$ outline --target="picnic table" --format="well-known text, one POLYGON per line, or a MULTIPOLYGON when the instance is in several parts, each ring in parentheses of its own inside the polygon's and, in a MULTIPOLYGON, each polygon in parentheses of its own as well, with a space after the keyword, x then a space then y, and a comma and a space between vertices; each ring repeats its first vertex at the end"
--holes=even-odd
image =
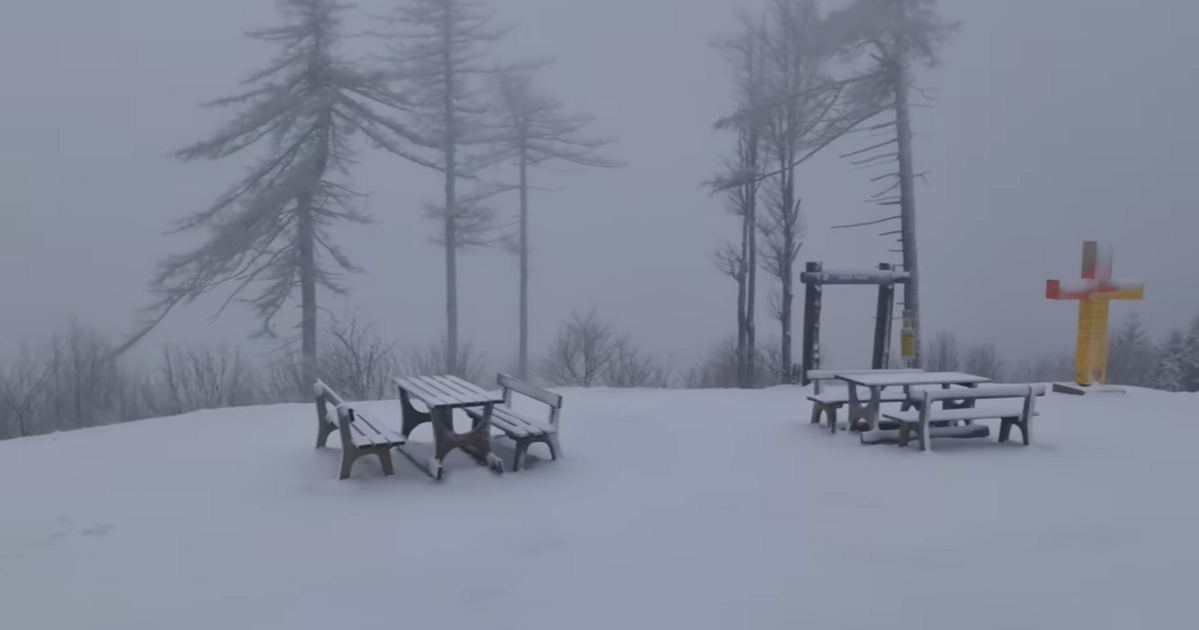
MULTIPOLYGON (((857 372, 837 373, 836 378, 849 384, 848 422, 851 430, 855 427, 855 423, 861 419, 866 425, 865 430, 875 430, 878 426, 883 398, 883 390, 888 387, 902 387, 905 395, 910 393, 912 387, 926 385, 940 385, 944 390, 956 385, 973 388, 983 383, 991 383, 991 378, 959 372, 908 372, 904 373, 886 372, 871 373, 857 372), (864 400, 858 395, 858 387, 869 389, 869 397, 864 400)), ((952 400, 942 404, 953 408, 952 400)), ((973 401, 962 404, 971 405, 973 401)))
MULTIPOLYGON (((438 480, 442 479, 444 458, 454 449, 460 449, 482 465, 486 465, 499 474, 505 472, 502 460, 491 452, 490 423, 494 407, 505 400, 498 395, 487 392, 453 375, 430 375, 391 379, 399 390, 402 414, 401 435, 406 439, 414 429, 427 422, 432 424, 434 439, 434 454, 428 464, 427 473, 438 480), (482 412, 472 419, 471 429, 463 433, 455 433, 453 421, 454 409, 482 408, 482 412), (421 412, 411 404, 414 399, 424 404, 429 411, 421 412)), ((420 466, 414 457, 402 448, 397 448, 401 453, 420 466)))

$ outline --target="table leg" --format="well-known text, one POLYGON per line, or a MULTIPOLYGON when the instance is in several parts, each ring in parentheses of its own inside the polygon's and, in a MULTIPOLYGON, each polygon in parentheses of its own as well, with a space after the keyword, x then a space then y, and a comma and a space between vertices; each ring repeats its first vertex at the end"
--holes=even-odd
POLYGON ((419 426, 432 420, 431 413, 421 412, 415 409, 411 402, 408 392, 400 389, 400 398, 402 417, 402 434, 405 438, 409 437, 412 431, 419 426))
POLYGON ((479 464, 488 466, 498 473, 504 473, 502 462, 490 450, 490 421, 493 405, 488 404, 485 410, 483 419, 472 422, 472 428, 464 433, 455 433, 453 426, 453 409, 440 407, 432 409, 435 447, 435 457, 432 465, 437 479, 441 478, 444 458, 454 449, 459 449, 474 458, 479 464))

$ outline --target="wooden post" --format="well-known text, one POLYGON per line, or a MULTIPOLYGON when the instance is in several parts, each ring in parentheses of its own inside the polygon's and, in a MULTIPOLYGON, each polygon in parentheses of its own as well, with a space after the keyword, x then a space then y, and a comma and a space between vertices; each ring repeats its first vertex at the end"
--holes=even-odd
MULTIPOLYGON (((894 295, 894 283, 880 283, 878 287, 878 299, 876 311, 876 321, 872 365, 872 369, 884 369, 888 367, 894 295)), ((893 266, 885 262, 878 265, 880 271, 891 271, 893 266)))
MULTIPOLYGON (((823 287, 821 282, 805 282, 805 304, 804 308, 802 373, 801 384, 806 385, 811 382, 808 376, 810 371, 818 369, 820 365, 819 332, 819 326, 823 287)), ((805 272, 819 274, 822 270, 822 262, 807 262, 805 272)))

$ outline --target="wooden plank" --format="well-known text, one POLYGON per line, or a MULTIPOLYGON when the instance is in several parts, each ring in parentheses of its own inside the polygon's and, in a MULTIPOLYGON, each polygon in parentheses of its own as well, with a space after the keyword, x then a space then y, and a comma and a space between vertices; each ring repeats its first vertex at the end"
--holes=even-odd
POLYGON ((411 396, 424 403, 431 406, 444 406, 450 404, 435 390, 429 389, 424 383, 422 377, 412 377, 408 378, 393 378, 393 382, 411 396))
POLYGON ((868 387, 891 387, 916 385, 955 384, 962 385, 988 383, 991 379, 986 377, 958 372, 916 372, 914 373, 884 374, 862 374, 840 373, 836 377, 851 384, 868 387))
MULTIPOLYGON (((929 422, 945 422, 959 420, 970 420, 997 419, 1011 417, 1019 417, 1023 415, 1023 405, 1014 405, 1010 406, 1000 406, 957 409, 930 409, 928 417, 929 422)), ((909 411, 883 412, 882 417, 898 422, 914 424, 919 422, 920 411, 916 410, 909 411)))
POLYGON ((561 408, 563 399, 561 395, 533 385, 525 381, 500 372, 497 377, 497 384, 501 386, 548 405, 555 408, 561 408))
MULTIPOLYGON (((971 425, 955 427, 930 427, 931 438, 985 438, 990 436, 990 428, 986 425, 971 425)), ((869 431, 865 431, 859 434, 861 444, 898 444, 899 429, 876 429, 869 431)), ((918 444, 918 439, 913 432, 909 440, 909 445, 918 444)))
POLYGON ((493 416, 491 420, 491 425, 496 428, 513 437, 524 437, 530 435, 530 432, 526 426, 520 425, 512 422, 505 418, 493 416))
POLYGON ((450 375, 448 376, 438 377, 448 385, 452 385, 457 390, 463 393, 465 398, 465 402, 472 404, 495 403, 500 401, 496 395, 481 388, 456 376, 450 375))
POLYGON ((368 428, 389 444, 404 444, 406 440, 399 431, 392 428, 372 417, 355 412, 355 416, 356 420, 354 424, 361 424, 368 428))
POLYGON ((430 376, 426 377, 422 377, 421 382, 423 386, 436 393, 450 406, 463 404, 463 394, 450 384, 446 382, 442 382, 441 377, 435 376, 430 376))
POLYGON ((880 370, 862 369, 840 370, 831 369, 829 370, 813 370, 808 373, 809 380, 831 380, 836 379, 838 374, 888 374, 919 373, 924 371, 918 368, 903 368, 901 369, 884 369, 880 370))
POLYGON ((929 400, 975 400, 1001 398, 1026 398, 1031 395, 1036 396, 1044 396, 1046 390, 1044 385, 1024 385, 1001 384, 997 385, 987 385, 974 388, 943 389, 935 390, 931 389, 918 392, 912 392, 911 398, 924 400, 926 393, 929 400))
POLYGON ((455 404, 466 405, 484 404, 494 399, 491 395, 456 377, 450 376, 437 376, 429 378, 432 384, 455 400, 455 404))
MULTIPOLYGON (((849 402, 849 393, 839 394, 822 394, 808 397, 808 400, 825 405, 843 405, 849 402)), ((890 392, 884 391, 879 402, 906 402, 909 398, 901 392, 890 392)), ((869 402, 869 396, 861 398, 861 402, 869 402)))
POLYGON ((542 435, 552 432, 553 428, 548 424, 535 421, 524 416, 510 409, 502 407, 497 407, 493 412, 493 418, 498 417, 510 424, 522 428, 527 434, 534 435, 542 435))

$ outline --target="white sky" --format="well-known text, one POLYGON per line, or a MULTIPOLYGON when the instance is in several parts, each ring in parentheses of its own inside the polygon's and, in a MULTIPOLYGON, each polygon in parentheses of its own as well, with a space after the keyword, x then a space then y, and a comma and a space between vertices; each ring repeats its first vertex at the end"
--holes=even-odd
MULTIPOLYGON (((1115 307, 1116 317, 1137 309, 1154 332, 1186 324, 1198 307, 1193 179, 1199 170, 1197 108, 1199 3, 1188 0, 941 0, 945 16, 966 22, 944 52, 945 64, 919 76, 935 97, 935 107, 915 113, 917 169, 932 171, 916 195, 927 337, 940 328, 996 342, 1009 357, 1072 346, 1076 306, 1044 300, 1044 280, 1078 276, 1083 239, 1114 241, 1117 277, 1147 281, 1147 302, 1115 307)), ((240 170, 241 162, 178 164, 165 154, 211 133, 223 115, 196 105, 227 94, 271 52, 242 38, 242 31, 271 24, 275 6, 268 0, 9 0, 0 7, 0 170, 4 218, 0 234, 0 352, 49 332, 69 315, 114 333, 127 331, 134 308, 144 303, 152 265, 164 254, 193 246, 196 237, 162 236, 171 221, 208 204, 240 170)), ((735 329, 732 282, 715 271, 711 252, 737 225, 701 187, 729 141, 710 129, 729 99, 723 64, 707 43, 732 27, 732 0, 506 0, 494 3, 503 21, 515 25, 506 54, 558 57, 541 83, 574 109, 597 116, 594 132, 620 137, 609 152, 630 164, 622 170, 543 175, 539 183, 557 189, 534 196, 534 343, 542 350, 570 310, 594 307, 649 349, 687 364, 735 329)), ((351 302, 404 345, 420 345, 442 334, 444 308, 442 266, 419 203, 436 197, 437 176, 378 153, 365 153, 354 186, 369 195, 376 226, 339 228, 337 236, 369 274, 354 278, 351 302)), ((866 267, 894 259, 872 229, 831 232, 830 225, 883 216, 863 202, 873 190, 869 174, 836 157, 862 145, 850 142, 804 168, 801 183, 809 231, 800 261, 823 260, 827 268, 866 267)), ((467 254, 462 261, 462 330, 499 368, 515 355, 517 261, 499 250, 467 254)), ((868 363, 873 289, 845 287, 826 293, 825 344, 839 365, 868 363)), ((149 340, 249 342, 249 312, 236 307, 216 322, 207 321, 216 304, 208 300, 177 314, 149 340)), ((385 9, 386 0, 360 2, 364 12, 385 9)), ((764 318, 758 324, 764 338, 777 328, 764 318)), ((345 305, 326 298, 322 304, 340 312, 345 305)))

